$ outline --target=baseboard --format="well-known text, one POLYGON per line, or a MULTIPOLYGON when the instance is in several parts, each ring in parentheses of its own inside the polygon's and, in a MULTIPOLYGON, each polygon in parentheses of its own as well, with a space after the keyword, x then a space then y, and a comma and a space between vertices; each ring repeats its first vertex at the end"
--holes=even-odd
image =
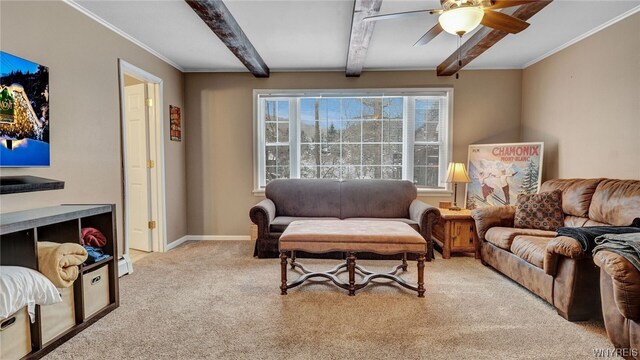
POLYGON ((250 235, 188 235, 189 240, 196 241, 250 241, 251 238, 250 235))
POLYGON ((124 254, 123 257, 118 260, 118 277, 121 277, 125 275, 133 273, 133 266, 130 258, 128 254, 124 254))
POLYGON ((166 245, 165 250, 165 252, 171 250, 185 242, 189 240, 189 235, 186 235, 166 245))
POLYGON ((177 240, 170 243, 165 247, 165 251, 169 251, 179 246, 187 241, 250 241, 251 239, 250 235, 185 235, 177 240))

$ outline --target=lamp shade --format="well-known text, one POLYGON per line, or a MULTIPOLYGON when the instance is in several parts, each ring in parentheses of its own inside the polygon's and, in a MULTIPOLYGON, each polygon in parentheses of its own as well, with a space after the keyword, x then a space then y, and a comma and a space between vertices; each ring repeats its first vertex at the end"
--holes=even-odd
POLYGON ((475 29, 480 23, 484 15, 484 11, 478 6, 467 6, 450 9, 440 15, 438 20, 443 29, 447 32, 454 35, 459 35, 467 33, 475 29))
POLYGON ((462 163, 457 163, 451 162, 448 167, 446 183, 469 183, 472 181, 469 177, 464 164, 462 163))

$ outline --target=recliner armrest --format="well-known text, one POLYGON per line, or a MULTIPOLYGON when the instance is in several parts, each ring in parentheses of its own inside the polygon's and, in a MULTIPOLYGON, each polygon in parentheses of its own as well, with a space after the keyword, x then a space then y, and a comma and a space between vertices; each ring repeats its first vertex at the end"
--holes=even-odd
POLYGON ((598 266, 611 277, 612 281, 614 298, 618 309, 621 314, 628 319, 636 321, 640 321, 640 272, 630 262, 620 255, 609 251, 603 250, 596 253, 593 258, 596 265, 598 266))
POLYGON ((410 205, 409 212, 410 219, 417 222, 419 224, 420 232, 423 237, 427 242, 427 261, 430 261, 433 257, 433 242, 431 238, 432 229, 437 224, 440 219, 440 212, 438 208, 427 204, 415 198, 410 205))
POLYGON ((545 256, 543 266, 545 273, 552 276, 556 274, 558 259, 559 256, 564 256, 573 259, 580 259, 585 257, 586 255, 578 241, 572 238, 564 236, 559 236, 550 240, 546 247, 545 256))
POLYGON ((509 205, 504 206, 493 206, 475 209, 471 213, 472 218, 475 220, 477 233, 480 241, 484 241, 486 232, 492 227, 514 227, 515 210, 515 206, 509 205))

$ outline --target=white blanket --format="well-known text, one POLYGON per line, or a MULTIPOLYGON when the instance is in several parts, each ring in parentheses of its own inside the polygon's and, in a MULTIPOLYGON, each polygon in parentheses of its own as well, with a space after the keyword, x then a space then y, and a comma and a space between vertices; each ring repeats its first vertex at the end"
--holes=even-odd
POLYGON ((0 266, 0 320, 5 319, 25 306, 27 306, 31 322, 35 322, 35 305, 48 305, 60 302, 62 301, 61 295, 53 283, 42 274, 29 268, 13 266, 0 266))

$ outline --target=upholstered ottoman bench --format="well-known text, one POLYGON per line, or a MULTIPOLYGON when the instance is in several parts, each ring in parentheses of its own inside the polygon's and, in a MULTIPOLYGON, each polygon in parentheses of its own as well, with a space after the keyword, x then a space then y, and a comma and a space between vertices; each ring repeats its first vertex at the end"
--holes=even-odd
POLYGON ((348 290, 350 296, 355 295, 355 291, 365 287, 372 279, 383 278, 392 280, 406 288, 417 292, 419 297, 424 297, 424 264, 427 251, 427 243, 421 235, 407 224, 399 221, 334 220, 301 220, 292 222, 283 233, 279 240, 279 247, 281 263, 281 294, 286 295, 288 289, 298 286, 308 279, 315 277, 321 277, 329 279, 338 287, 348 290), (327 272, 312 272, 296 261, 296 251, 303 251, 311 253, 323 253, 335 251, 347 252, 346 262, 327 272), (386 273, 373 273, 356 264, 356 256, 357 252, 370 252, 385 255, 404 254, 401 264, 386 273), (414 253, 418 255, 418 280, 417 287, 409 284, 396 274, 400 269, 407 271, 406 253, 414 253), (291 253, 291 269, 299 268, 303 273, 298 279, 290 283, 287 282, 287 252, 291 253), (346 268, 348 272, 348 283, 343 282, 337 275, 346 268), (362 280, 356 284, 355 277, 356 272, 363 276, 362 280))

